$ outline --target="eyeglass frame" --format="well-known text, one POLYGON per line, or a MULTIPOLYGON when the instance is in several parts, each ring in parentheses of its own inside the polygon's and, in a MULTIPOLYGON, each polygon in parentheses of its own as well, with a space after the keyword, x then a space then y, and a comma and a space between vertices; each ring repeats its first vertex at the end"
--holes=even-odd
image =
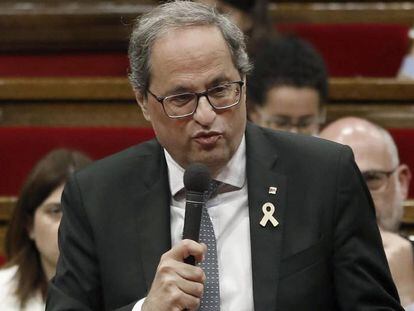
POLYGON ((164 96, 158 96, 151 92, 148 87, 147 92, 153 96, 162 106, 165 114, 172 119, 180 119, 192 116, 197 110, 199 103, 199 99, 204 96, 205 96, 208 102, 213 109, 218 110, 225 110, 235 106, 239 104, 241 100, 242 96, 243 87, 245 83, 243 80, 227 82, 209 88, 202 92, 185 92, 177 94, 170 95, 164 96), (196 96, 196 104, 194 110, 190 113, 184 115, 176 116, 170 116, 166 111, 164 104, 165 99, 185 94, 191 94, 196 96), (211 103, 208 94, 210 91, 221 86, 225 85, 227 84, 237 84, 240 86, 240 90, 239 99, 234 103, 230 105, 222 107, 217 107, 211 103))
POLYGON ((399 166, 398 164, 394 169, 388 171, 378 170, 369 170, 362 172, 361 171, 362 176, 364 179, 365 183, 366 183, 369 190, 375 192, 379 192, 385 189, 385 186, 388 184, 390 176, 392 175, 398 170, 399 166), (369 188, 368 183, 365 176, 369 173, 374 174, 381 174, 386 177, 386 182, 383 186, 378 188, 379 189, 373 189, 369 188))
POLYGON ((301 124, 302 121, 300 120, 297 122, 292 122, 290 117, 286 125, 282 125, 278 124, 277 120, 278 118, 282 119, 284 117, 276 116, 268 116, 263 113, 261 115, 262 120, 269 126, 274 124, 277 128, 287 130, 294 128, 298 129, 299 132, 306 131, 309 127, 322 124, 323 122, 322 118, 318 115, 319 116, 303 116, 306 118, 311 118, 311 119, 308 124, 301 124))

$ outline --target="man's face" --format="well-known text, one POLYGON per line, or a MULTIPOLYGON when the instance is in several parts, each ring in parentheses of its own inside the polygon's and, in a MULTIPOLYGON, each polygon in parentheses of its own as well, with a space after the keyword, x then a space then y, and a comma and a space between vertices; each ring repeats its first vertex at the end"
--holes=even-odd
POLYGON ((277 86, 270 89, 266 95, 264 105, 256 107, 251 116, 252 120, 262 126, 280 130, 284 130, 297 133, 302 133, 310 135, 316 135, 319 131, 319 106, 320 98, 318 92, 314 89, 307 87, 300 88, 291 86, 277 86))
MULTIPOLYGON (((202 92, 210 88, 226 82, 239 81, 243 79, 234 65, 227 45, 218 29, 210 26, 194 26, 171 30, 166 34, 156 40, 151 50, 150 64, 151 68, 150 91, 158 96, 166 96, 179 94, 185 92, 202 92)), ((240 144, 246 124, 245 87, 242 88, 242 97, 239 104, 229 109, 220 111, 214 110, 207 100, 205 96, 200 97, 198 107, 194 115, 181 119, 171 119, 165 113, 161 104, 151 95, 137 94, 137 99, 143 109, 145 115, 151 122, 159 142, 184 169, 191 163, 198 162, 206 164, 213 175, 229 161, 240 144)))
POLYGON ((397 231, 403 214, 403 202, 406 197, 409 179, 407 181, 408 168, 404 165, 398 165, 384 142, 380 140, 370 139, 359 140, 357 139, 349 144, 353 150, 355 155, 355 160, 358 166, 365 178, 373 199, 376 211, 378 224, 384 229, 388 231, 397 231))

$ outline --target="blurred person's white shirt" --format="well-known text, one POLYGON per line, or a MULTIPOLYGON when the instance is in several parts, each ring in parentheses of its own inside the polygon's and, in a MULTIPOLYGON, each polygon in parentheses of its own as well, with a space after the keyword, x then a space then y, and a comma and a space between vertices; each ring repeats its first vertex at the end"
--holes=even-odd
POLYGON ((17 270, 17 266, 11 266, 11 267, 0 269, 0 309, 3 311, 45 311, 45 303, 42 298, 40 292, 39 292, 28 300, 24 309, 20 309, 20 303, 18 299, 15 294, 16 288, 16 281, 15 277, 17 270))

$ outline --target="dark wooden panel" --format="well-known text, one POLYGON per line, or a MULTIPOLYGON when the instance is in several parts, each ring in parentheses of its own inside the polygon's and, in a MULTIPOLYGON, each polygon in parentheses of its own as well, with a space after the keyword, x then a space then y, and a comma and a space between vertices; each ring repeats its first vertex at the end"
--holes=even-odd
POLYGON ((331 122, 339 118, 347 116, 353 116, 365 118, 386 128, 414 128, 414 100, 413 102, 401 104, 371 104, 357 103, 329 104, 327 108, 327 123, 331 122))
POLYGON ((314 2, 310 1, 306 1, 302 2, 298 1, 283 1, 283 3, 272 3, 270 6, 270 13, 272 20, 276 23, 383 23, 402 24, 412 26, 414 13, 414 3, 410 2, 395 2, 391 1, 387 2, 381 1, 376 2, 374 1, 364 2, 360 1, 356 2, 349 2, 345 1, 341 2, 323 1, 314 2))
POLYGON ((18 198, 14 197, 4 197, 0 196, 0 257, 4 257, 4 243, 8 224, 10 220, 12 212, 13 209, 18 198))
POLYGON ((334 102, 355 101, 360 101, 383 102, 390 101, 395 102, 399 101, 408 102, 414 102, 414 81, 401 80, 389 78, 332 78, 330 81, 330 92, 329 99, 334 102))
MULTIPOLYGON (((72 100, 76 101, 85 100, 89 101, 94 100, 98 101, 103 100, 129 101, 134 100, 134 95, 127 78, 0 78, 0 101, 9 100, 15 101, 26 100, 72 100)), ((414 81, 401 80, 386 78, 333 78, 329 80, 330 89, 329 100, 334 103, 349 102, 353 101, 362 102, 414 102, 414 81)))
MULTIPOLYGON (((126 78, 33 78, 27 79, 0 79, 0 126, 151 126, 144 119, 135 101, 133 92, 126 78)), ((367 118, 386 127, 403 128, 414 127, 414 82, 406 82, 393 79, 384 79, 344 78, 330 80, 330 97, 327 109, 327 121, 331 121, 344 116, 353 115, 367 118)))
POLYGON ((0 39, 0 52, 23 51, 31 52, 36 51, 85 50, 101 51, 106 50, 126 50, 129 35, 132 23, 136 17, 152 8, 154 1, 38 1, 11 2, 0 2, 0 28, 2 32, 0 39))
POLYGON ((104 126, 149 127, 150 125, 143 117, 139 107, 133 102, 128 103, 118 102, 100 102, 96 103, 92 102, 69 102, 64 101, 60 102, 26 102, 22 103, 10 102, 0 102, 0 126, 87 126, 97 127, 104 126))
POLYGON ((0 196, 0 223, 5 222, 9 222, 10 220, 11 214, 14 207, 16 203, 17 199, 16 197, 10 197, 0 196))
MULTIPOLYGON (((0 1, 0 52, 20 52, 76 50, 101 51, 125 51, 132 23, 136 17, 149 10, 159 1, 152 0, 140 1, 134 1, 130 0, 122 1, 111 0, 107 1, 51 1, 30 0, 26 1, 0 1)), ((331 2, 289 1, 270 5, 270 13, 272 20, 276 23, 394 23, 412 26, 414 11, 414 3, 408 2, 331 2)))

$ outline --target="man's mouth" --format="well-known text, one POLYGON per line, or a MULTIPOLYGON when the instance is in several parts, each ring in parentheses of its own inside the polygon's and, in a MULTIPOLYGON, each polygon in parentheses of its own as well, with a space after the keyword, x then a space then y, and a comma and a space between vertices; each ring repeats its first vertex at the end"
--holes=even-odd
POLYGON ((209 148, 214 147, 217 142, 222 136, 223 135, 219 132, 212 131, 208 132, 202 132, 196 133, 193 137, 194 141, 200 145, 205 148, 209 148))

